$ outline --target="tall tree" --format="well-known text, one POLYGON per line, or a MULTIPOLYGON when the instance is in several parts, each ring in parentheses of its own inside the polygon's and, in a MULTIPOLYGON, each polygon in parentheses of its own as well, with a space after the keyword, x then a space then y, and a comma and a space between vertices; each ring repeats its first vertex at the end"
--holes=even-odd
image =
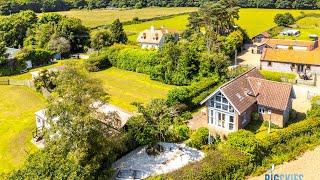
POLYGON ((110 28, 111 34, 113 41, 113 42, 117 43, 121 43, 125 44, 128 40, 128 39, 124 31, 123 26, 119 19, 116 19, 112 24, 110 28))
POLYGON ((208 2, 210 3, 206 3, 201 7, 199 12, 203 19, 204 25, 205 25, 206 37, 206 43, 207 49, 208 51, 212 51, 217 50, 220 45, 216 43, 218 42, 219 35, 226 35, 233 31, 235 23, 234 20, 239 18, 239 8, 237 7, 228 7, 223 4, 225 3, 219 3, 221 2, 216 3, 208 2))
POLYGON ((108 30, 99 30, 91 32, 90 37, 91 43, 91 47, 97 50, 99 50, 106 46, 109 46, 113 44, 113 43, 110 31, 108 30))
POLYGON ((46 145, 45 149, 29 156, 25 166, 12 174, 12 179, 48 179, 52 178, 63 179, 96 179, 98 175, 103 175, 105 169, 109 167, 116 158, 118 152, 123 151, 122 135, 118 133, 118 128, 114 126, 118 124, 119 119, 115 119, 113 115, 107 115, 99 111, 99 106, 97 102, 105 102, 108 96, 104 91, 100 82, 88 76, 87 72, 80 70, 75 66, 67 66, 65 70, 60 73, 55 81, 56 87, 48 101, 47 115, 48 121, 51 126, 46 133, 46 145))

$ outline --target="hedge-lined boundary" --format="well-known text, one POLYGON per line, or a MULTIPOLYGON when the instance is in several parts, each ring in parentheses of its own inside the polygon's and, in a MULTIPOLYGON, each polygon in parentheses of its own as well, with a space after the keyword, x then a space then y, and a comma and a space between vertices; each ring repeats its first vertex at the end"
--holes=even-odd
MULTIPOLYGON (((139 24, 142 23, 152 21, 164 20, 172 18, 183 15, 187 15, 191 13, 192 12, 185 12, 183 13, 179 13, 170 15, 166 15, 157 17, 147 18, 140 19, 137 17, 135 17, 131 20, 127 21, 123 21, 122 24, 125 25, 139 24)), ((92 30, 99 29, 103 29, 110 28, 111 24, 105 24, 107 25, 102 25, 91 28, 92 30)))

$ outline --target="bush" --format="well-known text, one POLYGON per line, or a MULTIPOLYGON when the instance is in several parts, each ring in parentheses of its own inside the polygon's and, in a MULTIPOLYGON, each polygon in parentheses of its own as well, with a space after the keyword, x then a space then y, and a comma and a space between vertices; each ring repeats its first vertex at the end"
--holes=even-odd
POLYGON ((99 71, 107 68, 111 66, 111 64, 109 60, 108 54, 104 53, 100 53, 102 54, 92 56, 91 55, 89 59, 85 61, 85 67, 88 71, 93 72, 99 71))
POLYGON ((294 83, 296 78, 296 74, 292 73, 278 72, 274 71, 262 70, 260 72, 266 79, 274 81, 283 82, 289 82, 294 83))
POLYGON ((240 152, 233 149, 228 148, 221 150, 209 150, 205 158, 200 161, 192 163, 186 166, 171 173, 152 178, 150 179, 245 179, 245 176, 251 172, 253 168, 252 164, 250 163, 249 158, 244 155, 240 152))
POLYGON ((276 14, 276 16, 274 18, 274 22, 279 26, 284 26, 289 27, 287 26, 291 25, 295 23, 295 20, 292 14, 288 13, 283 13, 285 14, 276 14))
POLYGON ((319 119, 320 117, 320 96, 316 96, 312 98, 311 105, 311 109, 307 112, 307 116, 310 118, 315 118, 319 119))
POLYGON ((26 61, 30 60, 31 61, 33 66, 41 66, 49 64, 53 58, 53 56, 54 54, 50 51, 45 50, 41 49, 23 49, 22 51, 18 53, 17 58, 18 60, 22 61, 26 61))
POLYGON ((193 147, 199 149, 204 145, 207 144, 208 140, 209 132, 208 128, 202 127, 198 129, 193 133, 192 134, 188 142, 187 143, 188 146, 193 147))
POLYGON ((206 78, 202 78, 200 81, 193 83, 189 86, 175 88, 168 93, 167 98, 169 103, 173 104, 177 103, 181 103, 185 104, 190 107, 198 106, 201 101, 207 96, 211 93, 215 91, 217 87, 221 84, 220 82, 220 78, 217 76, 211 76, 213 77, 206 78))
POLYGON ((180 142, 188 139, 190 134, 190 128, 185 124, 181 124, 183 125, 174 125, 171 132, 173 136, 171 140, 176 142, 180 142))
POLYGON ((260 153, 261 149, 259 144, 253 133, 245 130, 239 130, 238 132, 230 133, 228 137, 227 144, 228 145, 231 147, 241 151, 242 152, 249 156, 252 162, 257 162, 262 159, 261 158, 260 153))

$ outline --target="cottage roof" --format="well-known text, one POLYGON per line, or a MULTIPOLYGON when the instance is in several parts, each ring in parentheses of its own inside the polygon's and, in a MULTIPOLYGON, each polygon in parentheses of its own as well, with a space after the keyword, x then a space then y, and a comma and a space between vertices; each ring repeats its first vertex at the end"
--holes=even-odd
POLYGON ((300 63, 312 65, 320 65, 320 48, 317 48, 311 51, 291 50, 283 49, 279 49, 265 48, 263 51, 261 58, 261 61, 281 62, 286 63, 300 63))
POLYGON ((165 34, 172 33, 176 33, 176 30, 170 30, 166 28, 162 27, 159 29, 154 28, 156 27, 151 26, 151 28, 145 30, 139 33, 139 35, 137 39, 137 42, 142 43, 159 44, 162 38, 165 34))
MULTIPOLYGON (((228 100, 234 107, 239 114, 241 114, 247 110, 250 106, 257 102, 258 104, 272 108, 280 110, 285 110, 287 107, 288 101, 290 97, 293 86, 282 83, 266 80, 264 78, 256 68, 252 68, 252 69, 230 81, 221 86, 218 90, 220 90, 228 100)), ((200 103, 202 104, 212 97, 216 93, 213 93, 200 103)))
POLYGON ((249 84, 250 84, 257 97, 257 104, 273 108, 280 110, 286 110, 291 94, 292 90, 292 85, 278 82, 276 82, 264 79, 252 77, 248 77, 249 84))

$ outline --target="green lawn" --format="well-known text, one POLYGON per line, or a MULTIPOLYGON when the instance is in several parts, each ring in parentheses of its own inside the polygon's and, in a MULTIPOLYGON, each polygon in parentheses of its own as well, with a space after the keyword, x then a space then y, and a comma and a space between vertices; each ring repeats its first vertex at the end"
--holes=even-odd
POLYGON ((135 17, 137 17, 141 19, 146 19, 156 17, 169 15, 183 13, 188 12, 192 12, 197 10, 197 8, 191 7, 174 7, 170 8, 160 7, 147 7, 149 8, 137 9, 126 10, 120 9, 113 9, 115 10, 107 9, 84 10, 75 10, 59 12, 59 14, 68 16, 69 17, 73 17, 81 19, 84 25, 90 27, 96 27, 98 26, 112 23, 115 19, 119 18, 122 21, 129 21, 133 19, 135 17))
POLYGON ((32 136, 32 132, 35 128, 35 118, 34 113, 39 110, 45 107, 45 101, 41 95, 26 87, 18 86, 8 86, 0 85, 0 143, 0 174, 3 172, 7 172, 21 165, 26 157, 28 152, 30 152, 36 149, 31 142, 32 136))
POLYGON ((129 111, 136 111, 135 107, 130 103, 135 102, 148 103, 151 99, 158 98, 165 98, 168 91, 174 87, 174 86, 167 85, 157 81, 150 80, 149 76, 144 74, 137 73, 123 70, 112 67, 106 70, 94 73, 93 72, 93 77, 97 78, 101 80, 105 89, 110 95, 110 103, 120 107, 129 111))

